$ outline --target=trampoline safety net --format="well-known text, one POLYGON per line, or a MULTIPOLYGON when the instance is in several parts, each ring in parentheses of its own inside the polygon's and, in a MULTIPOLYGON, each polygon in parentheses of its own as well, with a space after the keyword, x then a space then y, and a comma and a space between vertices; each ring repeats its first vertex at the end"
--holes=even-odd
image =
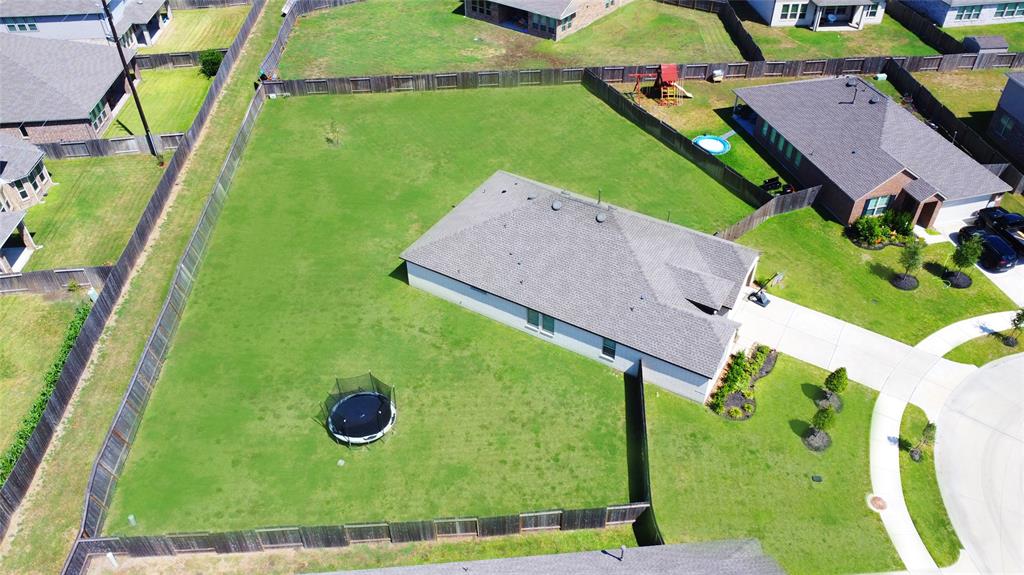
POLYGON ((365 443, 377 439, 387 431, 395 419, 394 398, 394 389, 373 376, 371 372, 362 375, 348 378, 337 378, 333 390, 321 404, 321 420, 331 435, 342 442, 351 443, 365 443))

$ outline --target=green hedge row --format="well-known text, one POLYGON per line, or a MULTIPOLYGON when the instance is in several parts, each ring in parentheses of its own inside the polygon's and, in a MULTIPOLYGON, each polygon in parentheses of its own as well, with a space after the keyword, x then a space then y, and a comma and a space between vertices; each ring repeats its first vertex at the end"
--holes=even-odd
POLYGON ((65 362, 91 309, 91 303, 86 301, 77 307, 74 317, 68 326, 57 357, 44 376, 44 385, 27 415, 22 421, 12 444, 6 448, 0 458, 0 484, 6 481, 17 460, 24 450, 30 437, 42 415, 59 378, 65 362))

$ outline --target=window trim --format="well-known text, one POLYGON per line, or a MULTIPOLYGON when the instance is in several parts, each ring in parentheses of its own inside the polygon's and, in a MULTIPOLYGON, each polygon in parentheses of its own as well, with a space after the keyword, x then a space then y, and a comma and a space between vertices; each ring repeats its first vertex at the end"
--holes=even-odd
POLYGON ((862 216, 879 216, 885 213, 890 207, 892 205, 893 195, 888 195, 884 196, 880 196, 868 199, 864 206, 862 216))
POLYGON ((606 337, 602 337, 601 358, 609 360, 615 360, 617 355, 617 342, 606 337), (611 353, 605 353, 610 349, 611 353))

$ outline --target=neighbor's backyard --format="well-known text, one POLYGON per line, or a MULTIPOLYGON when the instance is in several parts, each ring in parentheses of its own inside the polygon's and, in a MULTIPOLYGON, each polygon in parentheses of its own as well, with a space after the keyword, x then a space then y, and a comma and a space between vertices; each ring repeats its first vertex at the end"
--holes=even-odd
POLYGON ((299 19, 281 61, 280 72, 283 78, 303 78, 410 72, 438 72, 480 69, 516 69, 592 65, 651 64, 665 62, 719 62, 740 60, 739 53, 716 15, 657 3, 652 0, 636 0, 557 43, 463 16, 459 0, 369 0, 365 2, 308 15, 299 19))
POLYGON ((757 383, 757 411, 750 421, 731 422, 701 406, 649 385, 647 398, 652 488, 657 520, 667 543, 730 538, 758 538, 766 553, 777 559, 789 574, 840 574, 897 571, 903 567, 877 515, 866 506, 865 495, 871 491, 868 454, 868 433, 876 392, 853 383, 843 395, 844 408, 837 418, 832 447, 820 454, 809 451, 800 440, 817 408, 813 403, 828 372, 783 355, 772 373, 757 383), (822 478, 820 484, 811 480, 816 475, 822 478))
POLYGON ((741 3, 736 3, 736 8, 745 28, 759 46, 768 60, 806 60, 811 59, 882 55, 916 56, 937 54, 937 52, 925 44, 915 35, 892 18, 886 16, 880 24, 866 25, 862 30, 837 32, 821 30, 816 32, 804 27, 769 27, 754 10, 741 3))
POLYGON ((1008 79, 1004 68, 986 70, 947 72, 922 72, 913 74, 936 98, 977 133, 984 135, 987 129, 1008 79))
POLYGON ((164 29, 154 45, 140 48, 139 54, 187 52, 230 47, 247 14, 251 7, 250 4, 217 8, 186 10, 173 10, 172 19, 168 28, 164 29))
MULTIPOLYGON (((155 134, 185 132, 190 127, 205 97, 211 81, 203 75, 198 67, 150 69, 141 71, 142 82, 138 86, 139 97, 151 131, 155 134)), ((104 138, 110 138, 133 135, 144 135, 145 132, 133 99, 129 97, 118 115, 104 133, 104 138)))
POLYGON ((399 253, 498 168, 594 196, 600 187, 606 200, 709 229, 740 219, 751 209, 577 86, 492 92, 478 91, 296 99, 268 102, 243 162, 196 287, 116 493, 107 531, 127 533, 406 519, 602 505, 627 501, 622 377, 608 368, 413 289, 400 280, 399 253), (370 372, 397 388, 399 417, 393 436, 367 450, 344 450, 330 441, 313 417, 335 378, 370 372), (138 528, 127 526, 128 513, 138 518, 138 528), (502 113, 466 114, 466 110, 494 110, 502 113))
POLYGON ((1024 51, 1024 26, 1020 23, 1008 23, 1004 24, 994 24, 978 26, 955 26, 942 28, 943 31, 961 41, 965 36, 974 36, 997 35, 1002 36, 1008 41, 1010 52, 1020 52, 1024 51))
POLYGON ((903 272, 898 262, 899 248, 891 246, 878 251, 859 248, 846 238, 842 226, 824 218, 811 208, 772 218, 740 239, 740 243, 763 251, 758 274, 764 279, 778 273, 785 275, 782 284, 771 291, 779 296, 906 343, 913 345, 940 328, 960 320, 992 312, 1014 309, 1014 303, 976 268, 965 271, 973 278, 974 286, 964 290, 949 288, 941 277, 954 248, 947 242, 926 247, 924 269, 916 273, 920 280, 920 288, 910 292, 900 291, 889 284, 890 276, 903 272))
POLYGON ((26 271, 67 267, 76 267, 112 264, 120 255, 137 223, 162 173, 154 158, 146 154, 58 160, 47 160, 46 165, 56 185, 50 191, 45 202, 32 208, 26 217, 26 223, 36 242, 44 247, 32 255, 26 271))

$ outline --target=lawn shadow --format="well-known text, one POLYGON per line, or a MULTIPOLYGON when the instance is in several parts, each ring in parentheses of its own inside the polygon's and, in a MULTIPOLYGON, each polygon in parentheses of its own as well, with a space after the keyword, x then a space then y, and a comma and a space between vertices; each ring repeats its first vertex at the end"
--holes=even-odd
POLYGON ((130 136, 134 136, 135 134, 119 119, 115 119, 115 123, 122 129, 130 136))
POLYGON ((409 284, 408 275, 407 265, 405 261, 403 261, 387 275, 392 278, 402 282, 408 285, 409 284))
POLYGON ((810 425, 805 421, 796 419, 792 419, 789 421, 789 425, 794 434, 801 438, 805 437, 806 433, 810 429, 810 425))
POLYGON ((801 384, 801 389, 804 395, 809 399, 813 401, 816 401, 822 398, 823 394, 821 389, 819 386, 808 383, 803 383, 805 384, 801 384))
POLYGON ((466 3, 460 2, 458 6, 452 11, 452 14, 457 15, 464 16, 465 14, 465 4, 466 3))
POLYGON ((895 275, 895 271, 887 265, 874 261, 873 261, 868 265, 870 273, 881 279, 888 281, 895 275))
POLYGON ((959 118, 963 121, 972 129, 980 135, 984 135, 994 115, 994 111, 970 111, 967 117, 959 118))
POLYGON ((944 266, 934 261, 931 261, 924 263, 923 268, 925 271, 938 278, 942 279, 947 270, 944 266))

